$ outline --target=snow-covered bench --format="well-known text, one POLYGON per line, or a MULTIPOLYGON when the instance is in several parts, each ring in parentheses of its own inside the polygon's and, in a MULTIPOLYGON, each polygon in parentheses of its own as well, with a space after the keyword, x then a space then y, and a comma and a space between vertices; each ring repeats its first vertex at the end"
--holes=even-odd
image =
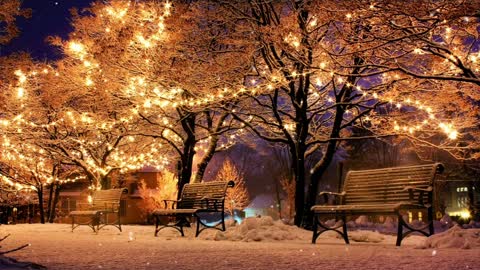
POLYGON ((79 204, 80 208, 85 208, 79 210, 71 211, 69 214, 72 219, 72 231, 79 226, 84 225, 89 226, 95 232, 107 225, 111 225, 117 227, 121 232, 120 211, 120 202, 122 194, 127 192, 127 189, 123 188, 118 189, 100 190, 95 191, 92 196, 92 202, 87 204, 79 204), (110 222, 108 218, 110 214, 116 215, 116 219, 110 222), (78 218, 88 220, 83 222, 78 222, 78 218))
POLYGON ((187 184, 184 186, 179 200, 164 200, 165 209, 157 209, 152 214, 155 218, 156 222, 155 233, 156 237, 159 231, 164 228, 171 227, 176 229, 184 236, 183 227, 190 224, 188 218, 192 217, 196 219, 196 237, 205 229, 212 228, 225 231, 225 199, 227 188, 235 186, 233 181, 216 181, 212 182, 196 183, 187 184), (201 213, 219 213, 221 220, 212 224, 208 224, 200 219, 201 213), (170 222, 166 224, 160 224, 162 217, 168 217, 170 222), (220 224, 221 228, 217 228, 220 224))
POLYGON ((349 245, 346 222, 346 217, 350 215, 398 215, 398 228, 396 245, 400 246, 403 238, 413 232, 418 232, 426 236, 434 235, 433 218, 433 207, 434 181, 436 174, 443 172, 443 165, 439 163, 434 164, 367 170, 349 171, 345 179, 342 193, 324 192, 319 193, 327 203, 330 195, 337 199, 337 205, 314 205, 311 209, 314 214, 312 243, 315 243, 319 235, 325 231, 332 230, 340 234, 349 245), (414 209, 427 212, 426 225, 420 228, 414 228, 403 219, 402 211, 414 209), (321 215, 332 215, 333 213, 342 220, 341 225, 329 226, 320 220, 321 215), (342 227, 342 231, 337 230, 342 227))

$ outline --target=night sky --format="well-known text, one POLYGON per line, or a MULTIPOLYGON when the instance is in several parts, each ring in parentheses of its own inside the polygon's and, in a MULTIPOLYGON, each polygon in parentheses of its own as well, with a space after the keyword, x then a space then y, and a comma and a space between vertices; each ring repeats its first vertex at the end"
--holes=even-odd
POLYGON ((65 38, 72 29, 70 25, 70 14, 69 10, 74 7, 81 8, 88 7, 92 0, 23 0, 22 8, 32 8, 32 17, 28 19, 20 18, 17 23, 21 32, 20 36, 15 39, 7 46, 1 48, 0 55, 5 55, 17 51, 25 51, 30 53, 36 60, 53 59, 58 58, 58 52, 45 42, 45 38, 51 35, 58 35, 65 38))

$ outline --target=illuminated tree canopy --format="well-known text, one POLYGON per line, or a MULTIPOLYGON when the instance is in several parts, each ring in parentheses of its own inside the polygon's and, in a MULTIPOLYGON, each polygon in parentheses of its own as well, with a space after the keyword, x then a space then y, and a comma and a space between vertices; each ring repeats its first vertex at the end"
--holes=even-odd
MULTIPOLYGON (((197 1, 193 3, 148 1, 97 1, 89 9, 73 12, 73 31, 66 40, 51 36, 50 43, 60 49, 64 57, 49 63, 39 63, 20 57, 1 60, 8 63, 1 87, 2 161, 8 169, 2 170, 2 179, 12 187, 37 189, 44 184, 88 179, 92 188, 107 187, 110 173, 134 171, 146 166, 179 170, 179 188, 190 181, 202 181, 205 170, 215 153, 254 136, 289 147, 295 179, 295 224, 300 225, 310 206, 315 203, 319 183, 337 151, 346 141, 389 138, 404 138, 414 145, 419 157, 427 149, 436 148, 459 160, 479 159, 478 104, 480 97, 478 24, 480 5, 472 1, 406 1, 400 5, 395 1, 333 1, 197 1), (311 157, 314 161, 308 169, 305 161, 311 157)), ((0 12, 6 22, 13 20, 0 12)))

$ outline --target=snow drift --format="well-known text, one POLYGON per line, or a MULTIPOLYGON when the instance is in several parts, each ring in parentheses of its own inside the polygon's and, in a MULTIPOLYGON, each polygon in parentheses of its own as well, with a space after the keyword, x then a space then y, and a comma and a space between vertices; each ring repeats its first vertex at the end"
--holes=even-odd
POLYGON ((464 229, 457 225, 446 231, 441 233, 435 234, 427 238, 424 243, 418 246, 418 248, 463 248, 461 249, 480 248, 480 229, 464 229))

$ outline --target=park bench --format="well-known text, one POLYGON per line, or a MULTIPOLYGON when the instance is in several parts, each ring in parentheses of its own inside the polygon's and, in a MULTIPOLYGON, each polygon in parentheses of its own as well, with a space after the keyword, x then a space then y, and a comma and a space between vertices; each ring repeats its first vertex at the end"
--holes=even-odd
POLYGON ((121 231, 120 212, 120 203, 122 194, 127 192, 127 189, 123 188, 118 188, 120 189, 96 190, 93 194, 91 203, 83 204, 79 204, 80 208, 85 208, 79 210, 71 211, 69 214, 72 219, 72 231, 79 226, 86 225, 93 229, 94 232, 98 232, 102 227, 109 225, 116 227, 121 231), (109 219, 109 215, 116 215, 115 219, 111 221, 109 219), (79 222, 78 219, 84 219, 88 221, 79 222))
POLYGON ((233 181, 212 181, 214 182, 192 183, 184 185, 181 195, 179 200, 164 200, 165 209, 156 209, 152 214, 155 218, 155 236, 158 236, 158 232, 163 229, 169 227, 176 229, 184 236, 184 232, 183 227, 190 226, 189 218, 194 218, 196 221, 196 237, 205 229, 212 228, 225 231, 225 199, 227 188, 235 186, 233 181), (205 213, 220 215, 220 221, 210 224, 205 223, 201 218, 205 213), (163 217, 168 218, 169 222, 165 224, 160 224, 163 217))
POLYGON ((353 215, 397 215, 398 225, 396 246, 400 246, 403 238, 410 233, 417 232, 427 236, 434 234, 433 219, 433 197, 434 181, 436 174, 443 172, 443 165, 439 163, 434 164, 366 170, 349 171, 344 182, 342 193, 324 192, 319 193, 326 201, 332 197, 337 200, 337 205, 314 205, 311 209, 314 215, 312 243, 315 243, 319 235, 326 231, 333 230, 340 234, 349 245, 347 230, 346 217, 353 215), (427 212, 427 218, 426 225, 416 229, 403 219, 402 212, 414 209, 427 212), (333 215, 340 218, 342 222, 333 226, 329 226, 320 220, 321 215, 333 215), (342 231, 337 230, 342 227, 342 231), (428 228, 428 232, 424 231, 428 228))

